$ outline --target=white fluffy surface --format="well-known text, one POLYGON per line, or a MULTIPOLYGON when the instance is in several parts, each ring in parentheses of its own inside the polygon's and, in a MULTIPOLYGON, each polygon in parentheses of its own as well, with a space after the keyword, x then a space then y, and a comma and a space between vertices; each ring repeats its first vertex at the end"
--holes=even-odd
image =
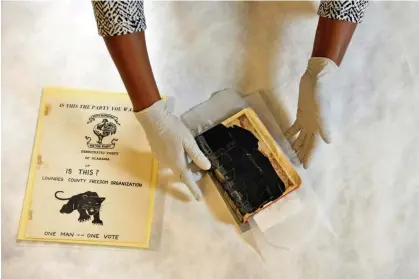
MULTIPOLYGON (((371 2, 364 22, 358 27, 340 70, 340 85, 333 96, 333 143, 320 149, 310 170, 299 170, 308 193, 317 199, 318 211, 314 213, 310 204, 304 204, 305 213, 291 223, 285 222, 266 233, 266 243, 256 234, 257 251, 236 233, 233 227, 219 218, 218 209, 191 200, 185 187, 171 188, 166 196, 162 237, 158 251, 153 251, 33 244, 17 244, 15 240, 28 171, 41 88, 48 84, 103 90, 124 90, 123 85, 102 41, 97 33, 90 2, 65 0, 46 2, 2 2, 2 249, 3 278, 220 278, 322 278, 419 278, 419 68, 419 2, 371 2)), ((284 128, 294 120, 298 93, 298 83, 311 52, 317 20, 315 3, 274 2, 154 2, 146 4, 148 46, 154 72, 162 94, 176 96, 178 113, 204 100, 214 91, 231 87, 248 92, 258 89, 270 89, 272 105, 284 128)))

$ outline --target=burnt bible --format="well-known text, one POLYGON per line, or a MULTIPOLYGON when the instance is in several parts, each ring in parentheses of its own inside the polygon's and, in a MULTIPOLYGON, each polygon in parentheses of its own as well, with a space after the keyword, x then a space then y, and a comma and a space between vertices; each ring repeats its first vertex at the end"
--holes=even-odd
POLYGON ((248 218, 300 186, 301 180, 289 161, 281 151, 253 110, 247 108, 235 115, 201 134, 196 138, 198 145, 211 162, 210 173, 217 187, 236 219, 241 223, 247 222, 248 218))

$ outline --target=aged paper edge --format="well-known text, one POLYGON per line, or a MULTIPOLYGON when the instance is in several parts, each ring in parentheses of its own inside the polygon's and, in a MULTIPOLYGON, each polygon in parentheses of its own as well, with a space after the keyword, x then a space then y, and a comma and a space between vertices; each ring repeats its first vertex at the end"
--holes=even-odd
POLYGON ((111 246, 123 247, 144 248, 149 248, 153 215, 154 211, 154 200, 157 183, 158 164, 157 160, 153 157, 152 177, 150 195, 149 212, 147 218, 147 223, 146 240, 143 242, 123 242, 101 241, 77 240, 42 238, 31 238, 25 236, 30 213, 29 211, 31 207, 35 173, 36 173, 37 162, 39 146, 41 140, 43 128, 44 112, 46 106, 45 101, 48 97, 55 96, 66 98, 90 95, 96 99, 112 99, 119 98, 123 100, 127 98, 127 94, 119 92, 101 92, 90 90, 77 89, 48 86, 43 88, 40 103, 33 147, 29 172, 23 205, 19 224, 17 240, 26 241, 52 242, 59 243, 66 243, 111 246))

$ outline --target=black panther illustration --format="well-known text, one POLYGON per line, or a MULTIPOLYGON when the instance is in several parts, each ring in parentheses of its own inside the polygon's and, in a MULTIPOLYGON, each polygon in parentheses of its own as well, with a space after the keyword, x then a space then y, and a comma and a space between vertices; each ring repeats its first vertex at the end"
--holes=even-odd
POLYGON ((60 213, 65 214, 69 214, 76 210, 78 211, 80 215, 77 221, 82 222, 89 221, 93 214, 93 219, 92 224, 103 225, 103 221, 100 218, 100 212, 102 204, 105 199, 104 197, 99 197, 96 192, 87 191, 87 192, 75 195, 69 198, 61 198, 56 195, 59 193, 65 193, 62 191, 55 192, 55 197, 59 200, 64 200, 62 201, 68 200, 68 202, 61 207, 60 213))

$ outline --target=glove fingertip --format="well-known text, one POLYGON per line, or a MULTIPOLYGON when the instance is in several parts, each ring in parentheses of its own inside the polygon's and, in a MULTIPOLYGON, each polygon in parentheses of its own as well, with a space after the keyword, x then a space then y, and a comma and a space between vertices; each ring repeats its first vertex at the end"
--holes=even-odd
POLYGON ((326 128, 328 126, 320 126, 320 128, 319 133, 321 137, 326 144, 330 144, 332 142, 332 138, 330 130, 326 128))
POLYGON ((294 135, 298 133, 301 129, 301 128, 299 124, 296 120, 291 127, 287 129, 284 135, 287 139, 289 141, 291 140, 294 135))
POLYGON ((310 167, 311 160, 311 156, 308 155, 310 154, 306 154, 304 153, 302 154, 301 155, 300 162, 302 165, 304 169, 308 169, 309 165, 310 167))
POLYGON ((332 141, 330 135, 323 135, 321 136, 323 140, 326 144, 330 144, 332 141))
POLYGON ((194 140, 185 143, 184 146, 186 152, 192 160, 200 169, 204 170, 208 170, 211 168, 211 164, 209 160, 200 149, 194 140))
POLYGON ((202 199, 202 195, 200 190, 198 186, 194 180, 189 170, 188 170, 181 172, 181 180, 184 182, 191 192, 195 199, 195 200, 199 201, 202 199))
POLYGON ((303 163, 303 167, 304 169, 308 169, 308 168, 310 164, 310 162, 308 161, 311 161, 306 159, 303 163))
POLYGON ((209 170, 211 167, 211 163, 207 157, 206 158, 204 154, 203 153, 195 163, 197 166, 203 170, 209 170))
POLYGON ((202 197, 200 194, 196 193, 194 196, 196 201, 201 201, 202 197))

